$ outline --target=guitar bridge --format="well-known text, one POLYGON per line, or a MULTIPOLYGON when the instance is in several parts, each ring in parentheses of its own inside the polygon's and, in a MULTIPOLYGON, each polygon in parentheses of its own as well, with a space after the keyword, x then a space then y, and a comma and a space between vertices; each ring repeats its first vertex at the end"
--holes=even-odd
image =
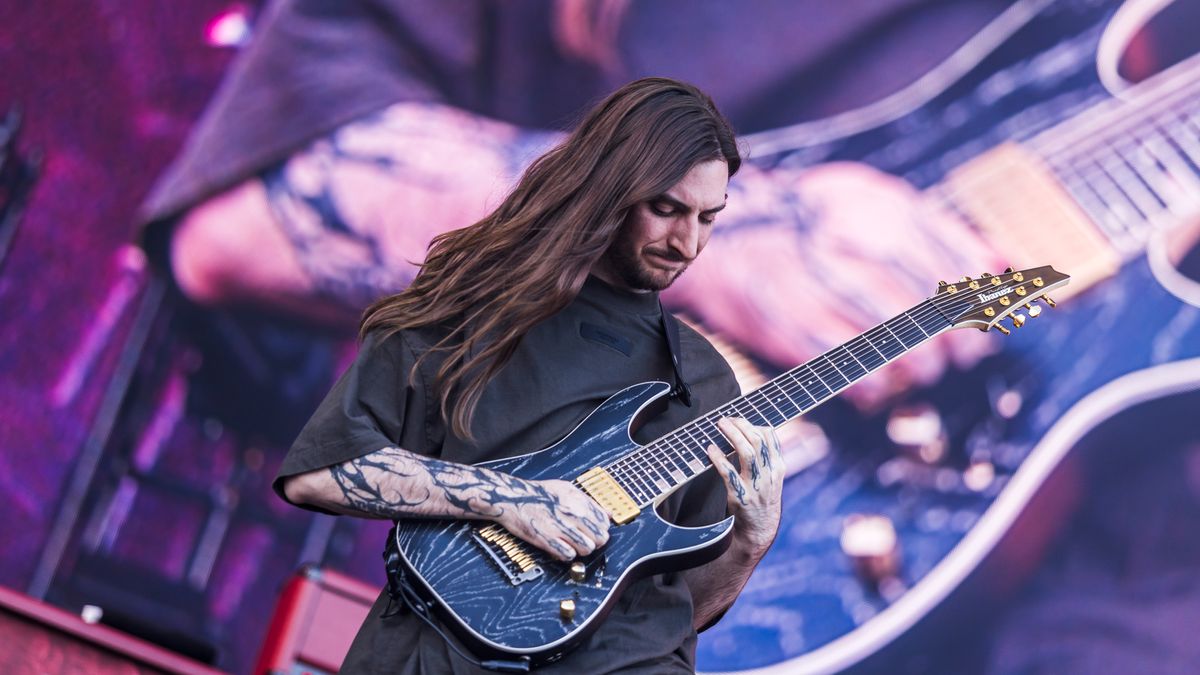
POLYGON ((494 523, 483 526, 471 525, 471 533, 474 540, 502 571, 513 586, 542 576, 544 570, 537 565, 532 556, 527 550, 525 544, 499 525, 494 523))

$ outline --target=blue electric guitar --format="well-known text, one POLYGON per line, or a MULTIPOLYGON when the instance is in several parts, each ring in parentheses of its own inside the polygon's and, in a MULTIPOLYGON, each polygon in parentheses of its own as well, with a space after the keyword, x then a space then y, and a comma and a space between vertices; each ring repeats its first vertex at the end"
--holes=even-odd
POLYGON ((1018 325, 1042 312, 1035 300, 1055 305, 1047 294, 1068 284, 1068 277, 1048 266, 940 284, 936 295, 876 327, 644 446, 632 441, 631 431, 639 417, 667 395, 671 386, 660 381, 634 385, 610 397, 561 441, 539 452, 486 463, 489 468, 524 478, 570 480, 608 511, 613 521, 609 542, 595 553, 570 563, 558 562, 494 524, 457 520, 399 520, 393 542, 400 565, 393 582, 415 592, 475 654, 526 661, 533 665, 556 660, 595 631, 624 586, 645 575, 703 564, 724 552, 734 518, 705 527, 683 528, 664 522, 654 508, 676 489, 712 467, 704 449, 713 443, 732 453, 715 424, 723 416, 738 416, 758 425, 781 426, 820 405, 860 379, 942 332, 957 328, 1010 331, 998 322, 1006 318, 1018 325))

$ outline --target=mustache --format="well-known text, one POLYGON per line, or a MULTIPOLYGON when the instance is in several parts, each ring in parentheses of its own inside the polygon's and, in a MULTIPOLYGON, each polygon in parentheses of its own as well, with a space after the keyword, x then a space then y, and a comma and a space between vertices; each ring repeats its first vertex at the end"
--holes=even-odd
POLYGON ((687 257, 672 249, 667 249, 647 248, 644 252, 667 260, 671 262, 677 262, 686 263, 691 261, 691 258, 687 257))

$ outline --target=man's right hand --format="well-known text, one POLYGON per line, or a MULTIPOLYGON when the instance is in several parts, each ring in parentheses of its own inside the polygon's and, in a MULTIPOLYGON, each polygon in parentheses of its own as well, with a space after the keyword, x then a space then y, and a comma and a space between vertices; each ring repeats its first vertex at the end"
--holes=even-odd
MULTIPOLYGON (((521 481, 525 484, 519 494, 493 504, 501 512, 493 519, 510 532, 559 560, 566 561, 590 554, 608 541, 609 515, 591 498, 570 482, 559 480, 521 481)), ((518 491, 508 490, 509 495, 518 491)))

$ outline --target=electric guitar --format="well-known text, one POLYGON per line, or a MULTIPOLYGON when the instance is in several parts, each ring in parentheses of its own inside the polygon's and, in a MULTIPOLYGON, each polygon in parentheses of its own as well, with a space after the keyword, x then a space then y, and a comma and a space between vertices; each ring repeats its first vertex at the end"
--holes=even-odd
POLYGON ((674 490, 712 467, 704 449, 714 443, 728 454, 733 451, 715 425, 722 416, 742 417, 756 425, 778 427, 812 410, 862 378, 941 333, 957 328, 1010 331, 998 323, 1006 317, 1019 324, 1042 311, 1035 299, 1054 307, 1048 293, 1067 285, 1069 277, 1048 266, 939 284, 936 294, 899 315, 644 446, 632 441, 631 430, 638 418, 672 388, 665 382, 645 382, 615 393, 558 443, 538 452, 486 463, 486 467, 530 480, 568 479, 608 511, 613 522, 608 543, 593 554, 569 563, 558 562, 494 524, 459 520, 399 520, 389 544, 398 568, 390 572, 392 586, 415 592, 432 611, 476 654, 537 664, 555 661, 589 636, 599 625, 624 587, 645 575, 704 564, 720 555, 728 544, 733 517, 707 527, 684 528, 662 521, 654 508, 674 490))
MULTIPOLYGON (((1200 389, 1200 284, 1178 268, 1200 239, 1187 225, 1200 219, 1200 59, 1185 59, 1137 84, 1119 81, 1116 51, 1133 41, 1143 57, 1157 50, 1136 29, 1158 11, 1179 33, 1196 24, 1200 2, 1126 2, 1124 6, 1098 2, 1017 2, 1030 22, 1005 45, 994 46, 978 70, 880 128, 781 152, 779 162, 865 160, 924 189, 919 199, 956 212, 1017 264, 1045 254, 1074 273, 1071 301, 1044 335, 1010 338, 1001 354, 924 390, 907 393, 895 406, 872 415, 828 405, 815 415, 829 435, 823 450, 784 486, 789 513, 775 544, 722 622, 702 635, 697 655, 700 670, 787 674, 928 669, 931 656, 957 647, 953 629, 991 613, 1031 576, 1042 552, 1069 514, 1069 492, 1081 486, 1062 477, 1091 461, 1084 442, 1116 415, 1200 389)), ((775 145, 779 139, 762 137, 758 154, 775 145)), ((1170 435, 1147 428, 1150 439, 1170 435)))

